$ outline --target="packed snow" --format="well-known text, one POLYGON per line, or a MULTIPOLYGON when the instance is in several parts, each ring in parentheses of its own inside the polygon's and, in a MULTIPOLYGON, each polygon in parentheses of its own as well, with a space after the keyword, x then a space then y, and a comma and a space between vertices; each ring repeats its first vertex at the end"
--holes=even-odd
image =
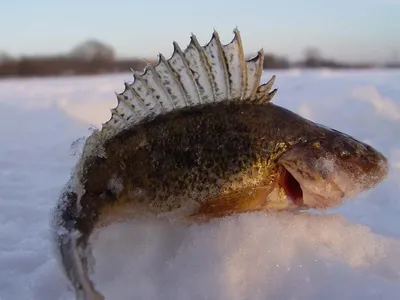
MULTIPOLYGON (((264 72, 263 81, 267 81, 273 73, 277 75, 276 85, 280 88, 274 102, 290 109, 312 120, 345 132, 371 144, 385 154, 390 160, 390 175, 382 184, 339 207, 322 213, 310 212, 296 214, 284 213, 278 214, 252 213, 233 216, 203 224, 185 226, 154 219, 138 220, 112 225, 97 232, 92 238, 95 263, 92 277, 99 290, 109 299, 285 299, 290 300, 313 299, 318 300, 349 299, 400 299, 400 72, 383 70, 354 71, 306 70, 264 72)), ((66 183, 81 148, 92 127, 98 127, 111 116, 108 109, 116 106, 114 91, 122 92, 124 80, 131 81, 131 73, 104 76, 19 79, 0 80, 0 300, 33 300, 75 299, 55 258, 50 232, 50 213, 56 202, 62 187, 66 183)))

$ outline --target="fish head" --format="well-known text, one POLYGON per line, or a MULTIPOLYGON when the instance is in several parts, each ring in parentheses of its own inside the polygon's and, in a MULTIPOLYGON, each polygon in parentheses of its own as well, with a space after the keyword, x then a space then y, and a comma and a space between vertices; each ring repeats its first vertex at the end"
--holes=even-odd
POLYGON ((344 200, 356 196, 362 192, 371 189, 381 182, 388 175, 388 162, 386 157, 368 144, 361 142, 350 136, 336 130, 315 124, 312 134, 301 138, 299 142, 292 145, 279 157, 279 163, 282 167, 281 169, 280 184, 286 195, 295 205, 315 209, 327 209, 342 204, 344 200))

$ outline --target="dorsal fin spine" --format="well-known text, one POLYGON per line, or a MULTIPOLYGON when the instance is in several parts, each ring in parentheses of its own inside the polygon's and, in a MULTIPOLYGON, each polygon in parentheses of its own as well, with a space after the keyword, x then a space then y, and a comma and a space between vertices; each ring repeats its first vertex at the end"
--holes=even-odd
MULTIPOLYGON (((184 91, 186 96, 186 100, 189 102, 195 103, 197 102, 202 103, 202 98, 201 96, 192 71, 185 58, 185 56, 179 45, 175 42, 173 43, 174 49, 174 54, 176 54, 177 55, 184 66, 188 77, 191 84, 191 88, 195 91, 196 95, 197 96, 195 96, 187 90, 185 88, 181 83, 179 80, 179 82, 182 86, 183 91, 184 91)), ((172 56, 170 60, 172 60, 174 56, 172 56)), ((171 68, 173 69, 174 68, 171 64, 171 68)), ((175 72, 178 74, 177 70, 175 72)))
POLYGON ((145 103, 144 103, 142 98, 138 95, 136 91, 133 87, 133 83, 131 84, 125 83, 125 89, 123 93, 123 95, 129 98, 127 94, 128 92, 132 94, 132 97, 130 97, 132 102, 130 105, 133 106, 138 115, 142 116, 141 117, 145 116, 146 112, 146 108, 145 103))
MULTIPOLYGON (((206 80, 208 81, 211 87, 212 96, 213 96, 212 102, 215 102, 216 98, 215 89, 216 91, 215 83, 213 79, 213 74, 211 71, 211 67, 207 57, 202 46, 199 43, 196 36, 192 34, 191 38, 191 42, 193 42, 193 44, 199 55, 200 61, 201 66, 205 69, 207 76, 206 80)), ((205 101, 208 102, 210 101, 205 101)))
POLYGON ((264 54, 263 53, 263 49, 260 49, 255 57, 249 60, 246 64, 248 76, 248 90, 247 88, 246 98, 253 100, 254 98, 261 78, 262 72, 264 54))
POLYGON ((122 117, 129 123, 129 118, 128 113, 131 112, 137 116, 137 117, 141 117, 140 116, 134 108, 130 105, 122 94, 115 93, 116 96, 118 101, 117 107, 114 109, 116 109, 118 114, 122 117), (128 112, 124 111, 127 110, 128 110, 128 112))
POLYGON ((142 75, 137 72, 134 73, 134 81, 132 85, 132 87, 143 101, 143 102, 148 110, 149 108, 149 113, 154 112, 157 114, 163 111, 163 109, 158 101, 154 101, 154 98, 151 92, 149 94, 149 88, 146 81, 145 82, 144 77, 149 71, 148 67, 147 65, 142 75), (147 96, 150 94, 150 97, 147 96))
POLYGON ((172 110, 175 108, 175 104, 171 97, 170 93, 167 90, 161 79, 159 74, 151 64, 148 65, 149 73, 149 79, 153 79, 155 81, 155 85, 151 85, 147 81, 148 86, 151 90, 153 94, 153 98, 162 108, 164 112, 172 110), (165 99, 160 95, 155 94, 154 92, 157 91, 163 93, 165 97, 165 99))
POLYGON ((228 78, 229 90, 229 101, 237 101, 242 100, 245 93, 247 80, 247 69, 242 46, 239 32, 235 30, 234 33, 234 37, 231 42, 223 46, 224 55, 228 78))
POLYGON ((241 40, 240 31, 236 28, 235 27, 234 34, 235 35, 234 39, 238 45, 239 51, 238 55, 239 53, 240 69, 242 70, 241 79, 242 77, 241 88, 241 92, 240 99, 243 100, 244 98, 246 88, 247 84, 247 79, 248 75, 247 72, 246 63, 244 55, 243 45, 241 40))
MULTIPOLYGON (((118 103, 117 104, 117 108, 121 102, 131 111, 135 113, 137 112, 135 110, 125 98, 123 94, 119 94, 115 92, 115 94, 117 98, 118 103)), ((125 90, 126 88, 127 82, 126 84, 125 82, 125 90)))
POLYGON ((223 59, 221 59, 220 50, 218 44, 220 44, 218 36, 214 32, 211 39, 201 50, 204 52, 205 60, 209 68, 209 77, 212 81, 212 85, 214 98, 214 102, 219 102, 223 100, 227 100, 228 95, 226 93, 226 85, 225 81, 226 77, 226 73, 223 66, 224 64, 223 59))
POLYGON ((259 50, 256 56, 249 60, 245 59, 242 42, 239 30, 234 28, 234 37, 230 43, 223 45, 215 29, 210 40, 204 47, 200 45, 195 35, 191 35, 189 44, 183 52, 175 41, 173 55, 167 60, 161 53, 155 66, 148 64, 142 73, 134 72, 134 80, 131 84, 125 83, 125 90, 120 94, 116 94, 118 102, 116 107, 111 110, 112 116, 103 126, 95 138, 102 140, 110 138, 119 132, 142 122, 148 122, 158 115, 185 107, 190 107, 215 102, 228 101, 242 101, 256 103, 268 103, 276 93, 276 89, 271 91, 275 76, 270 79, 267 83, 260 85, 264 56, 263 49, 259 50))
POLYGON ((161 79, 166 91, 169 93, 171 100, 175 108, 185 106, 189 105, 188 104, 186 97, 187 98, 182 85, 178 79, 176 74, 171 67, 169 61, 165 59, 165 57, 161 54, 159 54, 159 62, 155 68, 156 68, 163 65, 165 68, 168 74, 168 80, 164 80, 164 78, 161 78, 161 79), (174 91, 176 90, 175 85, 177 87, 179 92, 180 96, 175 94, 174 91), (181 99, 182 105, 179 103, 179 99, 181 99), (171 80, 172 78, 172 82, 168 82, 171 80))
POLYGON ((231 100, 230 94, 230 79, 228 67, 227 60, 223 47, 218 34, 216 30, 214 28, 213 36, 216 42, 217 47, 218 51, 218 55, 220 62, 220 66, 222 67, 223 71, 223 75, 225 87, 224 89, 226 94, 222 96, 224 97, 226 101, 231 100))
POLYGON ((261 48, 258 53, 259 53, 259 62, 257 67, 256 78, 255 83, 256 81, 255 88, 256 89, 257 89, 257 85, 260 83, 263 69, 264 53, 264 52, 263 48, 261 48))

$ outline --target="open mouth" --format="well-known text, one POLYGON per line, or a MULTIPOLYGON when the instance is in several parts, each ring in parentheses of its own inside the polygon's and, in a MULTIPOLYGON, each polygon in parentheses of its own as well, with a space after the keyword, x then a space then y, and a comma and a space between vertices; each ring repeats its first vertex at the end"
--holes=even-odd
POLYGON ((304 208, 325 209, 341 204, 346 195, 345 193, 338 185, 333 179, 328 179, 324 181, 324 186, 319 186, 320 192, 322 188, 324 193, 316 193, 310 190, 303 190, 302 186, 296 178, 283 166, 281 168, 281 172, 279 181, 279 185, 283 188, 286 195, 292 202, 296 206, 299 208, 304 208))
POLYGON ((282 167, 280 179, 279 185, 280 184, 284 190, 286 194, 296 206, 302 206, 303 204, 303 192, 299 182, 298 182, 292 174, 283 167, 282 167))

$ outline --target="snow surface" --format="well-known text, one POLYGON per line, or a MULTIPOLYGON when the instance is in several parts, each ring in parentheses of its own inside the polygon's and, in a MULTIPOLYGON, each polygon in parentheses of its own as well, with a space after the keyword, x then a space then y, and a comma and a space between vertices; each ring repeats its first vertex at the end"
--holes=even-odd
MULTIPOLYGON (((125 223, 112 225, 98 232, 93 239, 96 263, 93 278, 100 291, 109 299, 327 299, 400 299, 400 99, 400 71, 334 71, 325 70, 313 71, 291 70, 275 72, 279 89, 275 102, 313 120, 346 132, 377 147, 389 158, 391 165, 389 178, 373 190, 363 194, 339 208, 324 213, 280 214, 270 215, 255 213, 233 216, 206 224, 187 227, 166 224, 159 220, 135 220, 125 223)), ((131 81, 131 74, 37 79, 10 79, 0 81, 0 219, 0 300, 51 299, 74 299, 54 256, 49 226, 49 216, 62 187, 67 181, 80 149, 91 125, 98 126, 110 117, 109 108, 116 106, 114 91, 122 92, 124 80, 131 81)), ((273 72, 266 72, 262 81, 267 81, 273 72)))

